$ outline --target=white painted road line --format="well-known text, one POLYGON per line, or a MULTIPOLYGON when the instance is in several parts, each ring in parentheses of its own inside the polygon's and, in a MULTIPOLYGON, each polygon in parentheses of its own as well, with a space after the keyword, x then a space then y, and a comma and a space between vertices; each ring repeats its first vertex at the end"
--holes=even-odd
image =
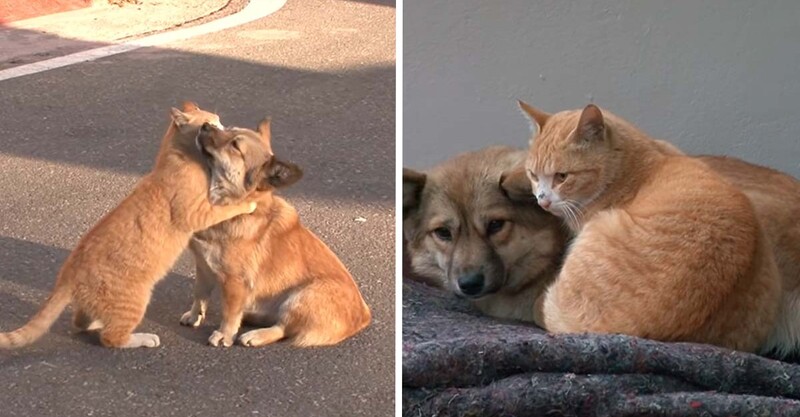
POLYGON ((7 69, 0 71, 0 81, 37 73, 78 63, 90 61, 130 51, 144 47, 154 46, 187 39, 193 37, 219 31, 248 23, 267 16, 277 11, 284 6, 287 0, 251 0, 246 7, 239 12, 201 25, 157 34, 119 44, 115 44, 76 53, 7 69))

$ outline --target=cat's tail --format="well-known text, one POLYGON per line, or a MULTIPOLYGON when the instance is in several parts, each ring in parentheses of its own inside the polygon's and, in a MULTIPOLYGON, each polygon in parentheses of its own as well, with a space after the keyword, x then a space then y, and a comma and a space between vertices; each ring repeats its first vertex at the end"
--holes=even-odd
POLYGON ((48 331, 52 324, 55 322, 71 300, 71 290, 68 285, 56 285, 53 292, 33 318, 28 323, 17 329, 10 332, 0 333, 0 349, 10 349, 19 348, 30 344, 37 340, 48 331))

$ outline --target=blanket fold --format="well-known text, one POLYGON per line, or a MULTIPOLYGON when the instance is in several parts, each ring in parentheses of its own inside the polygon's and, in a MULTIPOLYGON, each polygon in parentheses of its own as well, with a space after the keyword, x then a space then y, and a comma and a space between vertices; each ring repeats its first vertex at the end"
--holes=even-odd
POLYGON ((689 343, 665 343, 621 335, 549 335, 536 326, 514 322, 505 322, 482 316, 466 302, 440 290, 411 280, 403 280, 403 413, 407 416, 521 416, 637 416, 641 415, 800 416, 800 365, 705 345, 689 343))

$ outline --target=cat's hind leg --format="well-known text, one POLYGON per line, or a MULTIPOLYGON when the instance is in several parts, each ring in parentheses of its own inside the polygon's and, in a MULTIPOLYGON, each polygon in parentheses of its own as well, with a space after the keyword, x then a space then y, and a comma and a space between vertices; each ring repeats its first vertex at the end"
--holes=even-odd
POLYGON ((104 326, 100 331, 100 341, 104 346, 112 348, 123 348, 156 347, 160 345, 160 340, 157 335, 148 333, 132 333, 139 324, 144 316, 148 299, 143 302, 123 302, 119 305, 109 310, 107 316, 102 318, 104 326))
POLYGON ((73 316, 72 323, 75 331, 80 332, 88 332, 92 331, 99 330, 103 327, 102 321, 93 319, 90 315, 83 310, 76 307, 73 316))

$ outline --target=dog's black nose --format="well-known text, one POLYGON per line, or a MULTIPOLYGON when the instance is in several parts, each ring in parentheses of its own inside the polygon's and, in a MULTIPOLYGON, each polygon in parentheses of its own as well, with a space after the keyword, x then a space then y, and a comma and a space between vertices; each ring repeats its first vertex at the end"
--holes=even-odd
POLYGON ((482 273, 470 273, 472 274, 467 274, 458 278, 458 285, 461 292, 468 296, 472 296, 480 294, 484 288, 485 278, 482 273))
POLYGON ((212 127, 212 126, 210 123, 206 122, 201 126, 201 131, 206 132, 207 132, 211 131, 212 127))

